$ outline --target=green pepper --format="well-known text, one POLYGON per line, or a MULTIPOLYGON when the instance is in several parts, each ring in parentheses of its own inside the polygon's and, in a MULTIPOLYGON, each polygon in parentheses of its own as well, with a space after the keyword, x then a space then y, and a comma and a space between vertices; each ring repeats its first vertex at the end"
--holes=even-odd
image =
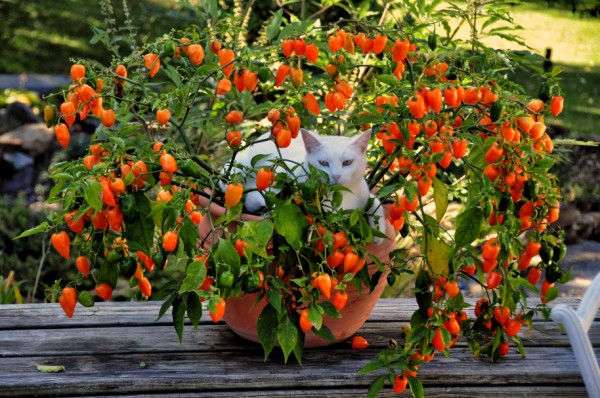
POLYGON ((123 214, 126 219, 130 219, 134 218, 137 214, 137 210, 135 209, 134 202, 132 195, 124 195, 120 197, 120 208, 123 214))
POLYGON ((253 273, 249 275, 248 275, 245 280, 245 289, 246 293, 250 293, 258 291, 260 287, 261 282, 260 277, 257 273, 253 273))
POLYGON ((504 105, 501 101, 497 101, 492 104, 492 105, 490 109, 490 117, 494 123, 495 122, 497 121, 501 118, 504 111, 504 105))
POLYGON ((174 57, 176 53, 176 46, 174 42, 170 40, 169 40, 164 43, 163 49, 165 53, 168 57, 174 57))
POLYGON ((123 259, 124 257, 124 253, 122 248, 120 247, 116 247, 118 248, 114 248, 109 251, 107 256, 106 259, 109 263, 115 263, 123 259))
POLYGON ((428 35, 427 43, 428 45, 431 50, 435 50, 437 47, 437 35, 436 33, 432 33, 428 35))
POLYGON ((156 267, 160 267, 158 268, 161 269, 164 267, 165 259, 165 253, 162 251, 157 251, 152 257, 152 259, 156 267))
POLYGON ((523 195, 526 199, 533 199, 537 198, 538 194, 538 187, 537 182, 532 180, 528 180, 525 184, 523 195))
POLYGON ((228 271, 224 271, 219 277, 219 285, 222 287, 228 288, 232 286, 235 278, 232 272, 228 271))
POLYGON ((193 178, 197 179, 201 177, 202 171, 200 165, 193 160, 191 159, 186 159, 180 163, 179 167, 182 172, 186 175, 193 178))
POLYGON ((120 264, 120 271, 123 276, 129 279, 130 278, 134 275, 137 269, 137 262, 131 257, 127 257, 123 259, 123 260, 120 264))
POLYGON ((538 98, 543 101, 546 102, 550 99, 550 87, 547 81, 543 81, 540 85, 538 93, 538 98))
POLYGON ((90 307, 94 306, 94 300, 90 292, 86 291, 80 291, 78 294, 78 301, 85 307, 90 307))
POLYGON ((272 77, 272 74, 269 68, 265 66, 261 67, 260 67, 258 71, 258 75, 260 82, 265 83, 272 77))
POLYGON ((543 262, 548 263, 552 261, 553 255, 553 249, 549 244, 545 243, 542 247, 539 253, 540 256, 543 262))
POLYGON ((553 261, 558 263, 560 261, 565 257, 567 251, 567 247, 566 244, 562 243, 561 244, 557 246, 554 250, 553 257, 553 261))
POLYGON ((560 279, 563 275, 563 271, 557 264, 553 264, 546 268, 546 275, 545 277, 548 282, 553 283, 560 279))

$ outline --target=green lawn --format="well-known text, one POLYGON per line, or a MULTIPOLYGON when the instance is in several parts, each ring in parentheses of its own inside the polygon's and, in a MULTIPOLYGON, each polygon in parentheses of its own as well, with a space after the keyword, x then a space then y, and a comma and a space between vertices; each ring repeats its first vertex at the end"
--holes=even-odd
MULTIPOLYGON (((546 1, 528 1, 512 8, 511 14, 516 23, 524 28, 519 34, 531 49, 543 55, 548 47, 552 50, 552 60, 554 65, 563 69, 561 85, 565 99, 565 109, 558 119, 548 119, 548 122, 559 124, 569 129, 573 135, 600 133, 597 126, 600 125, 600 52, 597 48, 600 44, 600 18, 582 18, 569 10, 546 6, 546 1)), ((519 73, 514 78, 526 87, 531 95, 536 95, 541 80, 526 73, 519 73)), ((491 37, 483 40, 490 47, 516 49, 515 44, 496 37, 491 37)), ((466 29, 461 32, 465 38, 466 29)))
MULTIPOLYGON (((545 2, 539 2, 528 2, 514 8, 513 16, 514 20, 525 28, 522 34, 528 45, 544 55, 546 47, 552 49, 552 60, 556 66, 563 68, 562 79, 562 87, 565 100, 565 112, 557 119, 548 121, 565 126, 574 134, 596 134, 600 133, 598 126, 600 122, 600 52, 597 48, 600 44, 600 18, 583 18, 567 10, 546 7, 545 2)), ((537 79, 522 80, 527 87, 537 91, 537 79)))

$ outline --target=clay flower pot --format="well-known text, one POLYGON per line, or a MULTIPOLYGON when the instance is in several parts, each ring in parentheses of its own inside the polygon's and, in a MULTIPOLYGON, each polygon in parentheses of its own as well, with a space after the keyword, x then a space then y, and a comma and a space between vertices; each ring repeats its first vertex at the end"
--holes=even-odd
MULTIPOLYGON (((341 317, 337 318, 324 317, 323 322, 330 330, 337 341, 341 341, 355 334, 366 321, 380 297, 387 283, 386 273, 380 279, 376 287, 369 294, 369 288, 364 285, 360 295, 352 283, 347 286, 348 300, 346 306, 340 311, 341 317)), ((258 292, 228 299, 224 320, 236 334, 250 341, 260 342, 257 331, 257 325, 258 317, 268 302, 266 298, 256 303, 258 292)), ((204 241, 204 247, 209 248, 218 237, 210 236, 213 232, 211 226, 213 221, 224 214, 226 209, 218 204, 212 203, 209 207, 199 226, 199 238, 204 241)), ((379 244, 370 244, 366 246, 367 252, 383 263, 389 262, 389 253, 395 249, 395 231, 388 221, 386 233, 388 238, 379 244)), ((305 336, 305 347, 319 347, 334 343, 320 337, 309 331, 305 336)), ((239 218, 244 221, 261 219, 261 217, 252 215, 242 214, 239 218)), ((377 271, 377 265, 371 264, 368 269, 371 276, 377 271)), ((208 206, 208 199, 202 198, 201 206, 208 206)))

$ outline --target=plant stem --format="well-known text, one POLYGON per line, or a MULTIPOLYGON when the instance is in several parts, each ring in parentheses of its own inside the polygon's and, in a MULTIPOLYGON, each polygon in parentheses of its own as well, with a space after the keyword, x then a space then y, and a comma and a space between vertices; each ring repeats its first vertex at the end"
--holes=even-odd
POLYGON ((50 248, 49 244, 47 249, 46 246, 46 240, 42 239, 42 253, 39 264, 32 292, 31 301, 32 303, 35 299, 37 289, 41 275, 41 274, 45 261, 46 258, 49 253, 50 248))

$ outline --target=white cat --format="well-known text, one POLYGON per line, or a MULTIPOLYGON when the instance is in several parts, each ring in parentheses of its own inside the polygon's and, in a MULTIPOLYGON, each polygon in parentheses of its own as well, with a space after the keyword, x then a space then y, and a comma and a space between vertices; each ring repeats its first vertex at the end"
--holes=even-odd
MULTIPOLYGON (((386 222, 383 209, 378 199, 371 195, 365 176, 367 164, 366 154, 371 133, 371 129, 355 137, 335 136, 323 136, 305 129, 301 129, 301 134, 286 148, 280 148, 281 156, 300 181, 306 177, 305 172, 310 165, 327 173, 330 184, 345 186, 349 191, 342 190, 341 209, 363 209, 368 213, 374 215, 369 217, 370 226, 385 234, 386 228, 386 222), (365 209, 370 197, 374 198, 369 209, 365 209), (304 167, 296 167, 299 163, 304 167)), ((254 157, 261 154, 271 155, 261 159, 254 167, 261 167, 270 166, 278 154, 276 146, 273 141, 269 140, 251 146, 247 149, 238 153, 235 160, 236 164, 246 167, 251 167, 251 162, 254 157)), ((247 210, 254 212, 259 210, 266 205, 263 197, 258 191, 252 191, 247 194, 244 204, 247 210)), ((248 176, 245 183, 246 188, 252 188, 256 186, 255 178, 248 176)), ((261 136, 258 140, 269 138, 269 133, 261 136)), ((376 237, 373 242, 380 243, 383 239, 376 237)), ((234 172, 242 172, 237 167, 234 172)))

